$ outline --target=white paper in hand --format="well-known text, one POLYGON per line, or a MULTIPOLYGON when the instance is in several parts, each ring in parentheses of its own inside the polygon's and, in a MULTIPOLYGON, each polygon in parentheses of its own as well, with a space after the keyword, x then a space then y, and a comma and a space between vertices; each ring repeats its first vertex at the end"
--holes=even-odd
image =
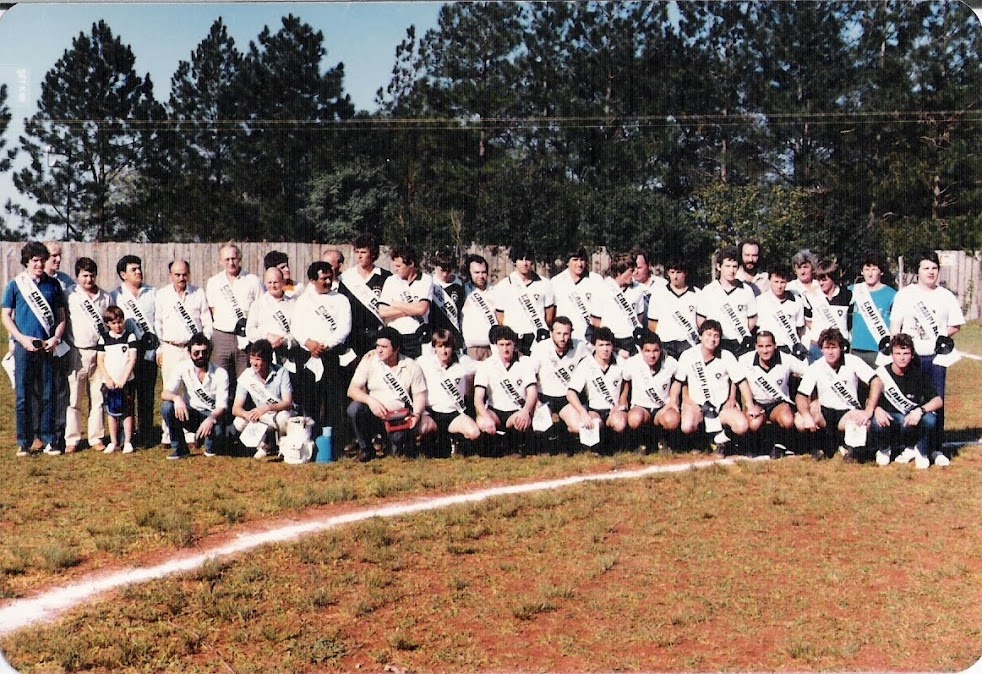
POLYGON ((8 352, 3 357, 0 363, 10 379, 12 388, 15 386, 15 361, 12 352, 8 352))
POLYGON ((864 425, 860 426, 847 421, 845 428, 845 435, 844 440, 846 445, 853 448, 864 447, 867 442, 867 427, 864 425))
POLYGON ((306 363, 305 368, 312 372, 315 377, 315 381, 319 382, 323 376, 324 370, 323 362, 318 358, 310 357, 306 363))
POLYGON ((348 350, 339 356, 339 365, 344 368, 356 359, 356 354, 353 349, 349 348, 348 350))
POLYGON ((532 427, 534 431, 543 432, 551 428, 553 424, 551 411, 547 403, 546 404, 540 403, 537 407, 532 418, 532 427))
POLYGON ((256 422, 250 422, 240 434, 239 438, 241 443, 247 447, 253 448, 257 447, 264 437, 268 428, 264 423, 256 422))
POLYGON ((595 419, 594 422, 590 427, 585 427, 581 426, 579 436, 582 446, 591 447, 599 444, 600 438, 600 425, 595 419))
POLYGON ((719 433, 724 429, 718 416, 714 417, 707 417, 704 417, 705 428, 707 433, 712 434, 719 433))
POLYGON ((947 354, 934 356, 934 364, 946 368, 961 360, 962 354, 956 349, 947 354))

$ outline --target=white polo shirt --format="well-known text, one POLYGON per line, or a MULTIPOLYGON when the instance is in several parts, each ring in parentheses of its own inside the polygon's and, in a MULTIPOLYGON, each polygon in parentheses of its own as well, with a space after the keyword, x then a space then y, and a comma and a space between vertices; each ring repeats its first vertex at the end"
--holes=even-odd
POLYGON ((766 330, 774 333, 776 345, 791 348, 796 342, 800 342, 802 338, 794 339, 794 335, 798 335, 798 330, 805 325, 803 301, 791 293, 785 293, 785 299, 781 302, 772 292, 765 292, 758 299, 758 330, 766 330))
POLYGON ((351 380, 351 385, 364 390, 372 397, 379 400, 389 411, 404 408, 411 408, 413 399, 417 392, 427 392, 426 380, 421 369, 416 360, 400 355, 396 364, 391 367, 380 361, 374 350, 366 354, 359 363, 351 380), (386 374, 391 374, 410 400, 401 399, 395 388, 387 382, 386 374))
POLYGON ((643 311, 643 296, 637 289, 637 283, 623 290, 613 278, 606 277, 597 298, 594 303, 595 317, 600 319, 601 325, 610 329, 617 339, 633 338, 635 328, 641 326, 639 316, 643 311))
POLYGON ((843 354, 843 361, 838 370, 833 370, 823 358, 809 365, 806 370, 797 392, 809 397, 817 389, 818 402, 824 407, 842 411, 847 411, 860 408, 861 404, 858 394, 858 383, 860 379, 868 385, 875 375, 874 370, 860 358, 851 354, 843 354))
POLYGON ((234 403, 243 404, 248 396, 253 403, 257 407, 272 403, 283 402, 287 396, 292 397, 292 386, 288 371, 279 365, 271 364, 269 373, 263 381, 257 372, 251 367, 246 368, 238 378, 236 384, 234 403))
POLYGON ((521 410, 527 400, 527 388, 536 384, 535 368, 530 358, 521 356, 507 368, 498 354, 494 354, 487 359, 478 363, 475 375, 475 388, 484 388, 486 395, 485 402, 488 407, 505 412, 521 410))
POLYGON ((212 334, 212 318, 204 290, 188 283, 183 299, 178 293, 172 283, 157 290, 155 305, 155 331, 161 341, 173 343, 186 343, 194 334, 190 328, 193 324, 195 332, 201 332, 210 338, 212 334))
POLYGON ((552 397, 565 398, 575 368, 578 363, 590 354, 589 349, 585 343, 577 339, 572 339, 565 355, 560 356, 552 339, 547 339, 533 344, 530 351, 530 358, 534 364, 538 377, 539 390, 541 394, 552 397))
POLYGON ((322 294, 318 293, 312 288, 308 288, 295 302, 293 311, 292 334, 297 343, 304 348, 307 340, 311 339, 332 348, 344 343, 350 334, 352 322, 351 306, 347 297, 335 290, 322 294))
POLYGON ((251 343, 261 339, 266 339, 268 335, 287 338, 284 343, 287 347, 293 346, 295 340, 292 335, 292 324, 295 305, 295 299, 288 296, 284 293, 280 299, 275 299, 267 290, 253 304, 249 311, 246 336, 251 343))
POLYGON ((624 380, 631 382, 631 405, 651 409, 657 409, 663 407, 670 399, 670 389, 676 372, 678 368, 678 361, 665 353, 660 368, 654 372, 643 359, 642 354, 638 353, 628 359, 621 365, 623 372, 624 380))
POLYGON ((579 363, 574 370, 573 376, 568 388, 579 394, 586 390, 588 408, 592 410, 613 410, 617 405, 619 400, 624 379, 622 368, 614 361, 604 371, 594 357, 590 356, 579 363))
POLYGON ((703 362, 701 346, 696 345, 683 352, 678 361, 678 368, 675 375, 675 380, 688 385, 689 398, 698 405, 708 402, 720 410, 729 397, 731 383, 738 384, 745 379, 745 372, 731 352, 722 349, 720 355, 707 362, 703 362))
POLYGON ((196 368, 190 358, 180 362, 171 373, 168 381, 164 382, 164 390, 176 395, 180 394, 187 405, 205 415, 209 415, 217 409, 226 407, 228 397, 229 377, 225 369, 209 363, 207 369, 204 381, 198 380, 196 368))
POLYGON ((105 311, 111 303, 110 294, 99 288, 94 297, 87 294, 80 286, 76 285, 68 295, 67 300, 71 341, 77 348, 95 349, 102 334, 98 326, 106 327, 102 318, 105 311))
POLYGON ((704 287, 700 293, 696 313, 704 318, 717 320, 721 324, 723 331, 722 338, 739 341, 750 334, 749 319, 757 315, 757 302, 754 294, 748 285, 739 281, 731 290, 725 290, 718 279, 704 287))
POLYGON ((222 271, 209 278, 206 284, 206 294, 207 302, 213 313, 213 328, 228 333, 234 332, 239 319, 226 288, 230 288, 243 318, 247 318, 249 310, 255 301, 264 291, 259 278, 255 275, 241 269, 239 274, 232 279, 228 279, 226 272, 222 271))
POLYGON ((766 371, 760 366, 760 360, 757 352, 748 352, 739 357, 738 361, 745 369, 747 379, 750 384, 754 401, 760 404, 765 405, 783 400, 790 403, 790 384, 792 376, 803 377, 808 365, 797 358, 780 352, 775 353, 771 368, 766 371))
POLYGON ((434 353, 425 353, 417 361, 426 381, 428 407, 435 412, 447 414, 462 412, 465 404, 464 399, 468 391, 468 383, 475 373, 477 363, 466 355, 462 356, 445 368, 434 353))
POLYGON ((596 314, 593 308, 593 303, 603 282, 603 278, 597 274, 592 272, 585 273, 578 281, 574 281, 568 268, 550 279, 555 300, 557 316, 565 316, 570 319, 573 325, 573 336, 580 340, 585 339, 585 332, 592 316, 596 314))
POLYGON ((497 324, 495 313, 495 300, 491 286, 482 291, 468 282, 465 286, 466 298, 462 310, 462 332, 466 347, 490 346, 489 334, 490 328, 497 324))
POLYGON ((670 285, 653 292, 649 305, 647 316, 649 320, 657 321, 656 332, 663 342, 676 341, 685 341, 694 344, 698 342, 698 333, 696 313, 699 301, 699 289, 691 285, 679 295, 670 285))
POLYGON ((957 327, 965 324, 965 317, 955 295, 945 288, 938 286, 931 290, 916 284, 901 288, 896 295, 891 313, 891 328, 899 325, 899 330, 913 338, 916 352, 920 355, 934 355, 935 345, 938 336, 948 336, 948 327, 957 327))
MULTIPOLYGON (((433 303, 433 279, 430 274, 420 273, 411 283, 394 274, 388 277, 383 284, 379 299, 379 304, 388 306, 398 303, 414 303, 424 301, 433 303)), ((415 333, 421 325, 428 321, 429 310, 418 318, 410 316, 404 316, 388 321, 388 325, 392 327, 402 334, 407 335, 415 333)))
POLYGON ((533 273, 530 282, 526 284, 517 272, 513 272, 495 286, 496 310, 504 313, 504 324, 512 328, 518 335, 535 334, 539 328, 549 329, 544 316, 547 308, 555 306, 555 297, 551 282, 533 273), (538 319, 533 320, 532 314, 538 319))

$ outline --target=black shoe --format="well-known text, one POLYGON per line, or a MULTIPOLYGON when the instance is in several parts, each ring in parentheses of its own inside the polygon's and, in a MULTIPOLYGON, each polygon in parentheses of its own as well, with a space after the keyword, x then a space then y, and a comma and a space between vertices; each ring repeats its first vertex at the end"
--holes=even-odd
POLYGON ((775 460, 783 458, 785 451, 784 447, 780 445, 774 445, 770 452, 770 459, 775 460))
POLYGON ((842 455, 844 463, 859 463, 856 451, 852 448, 847 448, 846 452, 842 455))
POLYGON ((814 460, 819 461, 825 460, 827 458, 824 450, 820 449, 816 449, 812 451, 812 456, 814 460))
POLYGON ((375 456, 375 451, 374 447, 370 449, 364 449, 360 450, 357 456, 357 461, 364 463, 371 461, 375 456))

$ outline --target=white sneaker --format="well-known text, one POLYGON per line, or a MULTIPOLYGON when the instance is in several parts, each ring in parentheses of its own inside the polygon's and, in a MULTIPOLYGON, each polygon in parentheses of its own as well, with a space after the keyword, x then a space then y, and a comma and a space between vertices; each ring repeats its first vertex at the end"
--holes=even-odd
POLYGON ((105 448, 102 453, 109 454, 113 453, 116 451, 117 447, 115 443, 110 442, 105 448))
POLYGON ((904 464, 908 464, 918 456, 919 452, 913 447, 906 447, 894 461, 895 463, 904 464))
POLYGON ((129 442, 125 442, 123 448, 122 453, 127 454, 133 453, 135 450, 134 446, 129 442))
POLYGON ((889 450, 878 450, 875 458, 877 465, 882 466, 889 466, 891 459, 891 454, 889 450))
POLYGON ((252 458, 258 459, 262 459, 268 456, 266 449, 261 446, 256 450, 252 458))
POLYGON ((50 444, 47 444, 44 450, 44 454, 51 455, 59 455, 63 452, 59 449, 50 444))
POLYGON ((922 470, 930 467, 931 463, 930 458, 922 454, 918 453, 914 461, 915 467, 922 470))
POLYGON ((950 465, 950 459, 941 453, 937 453, 934 459, 934 465, 940 467, 946 467, 950 465))
POLYGON ((714 436, 713 441, 714 444, 721 445, 726 443, 729 441, 729 437, 726 435, 725 431, 721 431, 714 436))

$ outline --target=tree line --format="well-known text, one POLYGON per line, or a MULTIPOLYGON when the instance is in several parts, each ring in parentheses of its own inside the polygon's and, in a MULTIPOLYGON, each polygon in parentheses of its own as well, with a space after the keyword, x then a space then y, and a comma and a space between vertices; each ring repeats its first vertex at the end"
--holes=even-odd
POLYGON ((719 246, 754 237, 773 258, 785 261, 802 246, 838 256, 843 265, 872 247, 892 256, 920 248, 982 249, 982 187, 979 97, 982 74, 978 21, 970 9, 956 1, 691 2, 447 3, 435 27, 419 36, 411 25, 395 53, 390 83, 377 92, 377 111, 357 111, 344 90, 344 64, 327 66, 324 34, 292 14, 241 49, 220 18, 172 76, 169 100, 158 101, 150 78, 134 71, 134 52, 103 20, 77 36, 42 81, 38 108, 15 143, 3 136, 10 119, 6 88, 0 88, 0 171, 11 171, 11 158, 23 152, 30 162, 13 173, 14 186, 32 207, 8 200, 5 239, 49 230, 68 239, 173 241, 243 240, 343 242, 368 231, 387 243, 411 242, 422 249, 531 241, 546 261, 561 256, 571 243, 625 250, 640 245, 657 258, 677 254, 704 261, 719 246), (30 224, 34 231, 13 231, 11 214, 30 224))

